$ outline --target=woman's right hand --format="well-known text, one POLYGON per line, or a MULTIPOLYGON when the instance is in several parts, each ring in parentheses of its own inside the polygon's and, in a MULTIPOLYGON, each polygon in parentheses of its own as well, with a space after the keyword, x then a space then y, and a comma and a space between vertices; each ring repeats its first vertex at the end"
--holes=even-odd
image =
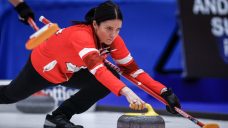
POLYGON ((130 88, 126 87, 125 87, 121 89, 120 94, 125 96, 129 103, 130 103, 129 107, 134 110, 142 110, 146 107, 145 106, 146 103, 133 92, 130 88))

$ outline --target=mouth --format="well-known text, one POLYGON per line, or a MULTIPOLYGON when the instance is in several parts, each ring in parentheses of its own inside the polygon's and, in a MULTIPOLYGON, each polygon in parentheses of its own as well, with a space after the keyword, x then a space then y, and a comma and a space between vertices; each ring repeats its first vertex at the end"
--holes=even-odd
POLYGON ((114 40, 112 39, 106 39, 111 42, 114 40))

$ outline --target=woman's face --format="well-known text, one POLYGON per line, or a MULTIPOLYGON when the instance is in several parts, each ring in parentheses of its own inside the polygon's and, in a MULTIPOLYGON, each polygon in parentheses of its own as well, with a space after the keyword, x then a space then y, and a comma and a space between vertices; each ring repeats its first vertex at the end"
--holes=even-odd
POLYGON ((122 26, 122 21, 118 19, 114 19, 112 20, 108 20, 100 23, 99 27, 95 21, 94 20, 93 25, 94 29, 97 36, 98 36, 99 40, 101 43, 105 43, 106 45, 110 45, 117 36, 119 33, 122 26))

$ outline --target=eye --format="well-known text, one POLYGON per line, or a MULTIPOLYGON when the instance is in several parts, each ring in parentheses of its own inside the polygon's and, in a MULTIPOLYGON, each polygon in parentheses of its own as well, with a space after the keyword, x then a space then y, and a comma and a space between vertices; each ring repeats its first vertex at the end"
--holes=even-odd
POLYGON ((119 32, 120 30, 120 28, 116 29, 116 32, 119 32))
POLYGON ((113 28, 109 26, 110 27, 106 27, 107 30, 109 31, 113 31, 113 28))

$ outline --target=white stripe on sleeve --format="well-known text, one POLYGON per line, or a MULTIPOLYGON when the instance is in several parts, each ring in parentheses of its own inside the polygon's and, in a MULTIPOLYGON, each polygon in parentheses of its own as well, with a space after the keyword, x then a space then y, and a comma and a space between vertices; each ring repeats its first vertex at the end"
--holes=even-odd
POLYGON ((140 69, 138 69, 138 70, 130 75, 134 78, 135 78, 140 74, 144 72, 144 70, 140 69))
POLYGON ((90 71, 94 76, 95 74, 99 68, 103 67, 105 65, 101 64, 97 66, 90 70, 90 71))
POLYGON ((133 60, 133 56, 132 58, 131 54, 127 54, 129 55, 127 56, 126 57, 122 59, 116 60, 114 61, 118 64, 126 64, 132 60, 133 60))
POLYGON ((90 52, 94 51, 98 52, 98 50, 94 48, 86 48, 82 49, 79 53, 79 55, 82 59, 83 57, 84 56, 90 52))

